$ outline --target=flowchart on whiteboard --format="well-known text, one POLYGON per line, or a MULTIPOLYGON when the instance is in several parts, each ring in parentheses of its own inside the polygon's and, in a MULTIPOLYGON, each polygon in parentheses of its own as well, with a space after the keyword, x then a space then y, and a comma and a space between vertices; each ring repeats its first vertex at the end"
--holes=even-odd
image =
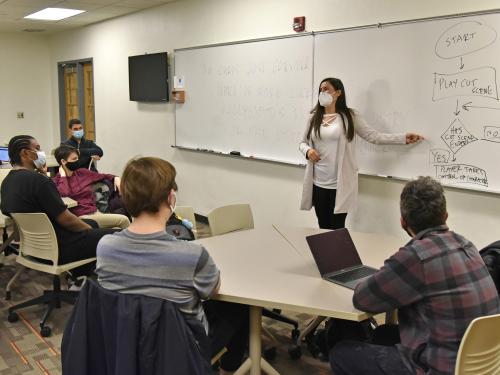
POLYGON ((477 21, 463 21, 456 24, 444 31, 436 41, 435 52, 437 58, 449 60, 454 69, 450 72, 435 72, 432 101, 445 101, 450 104, 450 122, 441 135, 443 148, 435 148, 430 150, 430 162, 435 168, 435 178, 454 184, 475 184, 488 187, 488 172, 466 160, 460 160, 460 152, 470 144, 484 141, 500 143, 500 126, 484 125, 480 127, 475 124, 465 123, 461 116, 465 111, 488 111, 495 110, 500 111, 497 83, 497 76, 493 61, 482 66, 467 66, 466 56, 474 54, 493 45, 497 38, 497 31, 492 27, 477 21), (492 106, 478 105, 473 102, 476 97, 486 98, 492 106))

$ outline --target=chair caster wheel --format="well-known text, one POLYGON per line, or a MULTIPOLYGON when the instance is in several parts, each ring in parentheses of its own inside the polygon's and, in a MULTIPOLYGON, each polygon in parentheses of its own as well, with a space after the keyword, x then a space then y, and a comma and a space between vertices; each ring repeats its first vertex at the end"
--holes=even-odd
POLYGON ((270 361, 275 359, 277 355, 277 352, 276 347, 272 347, 268 348, 265 348, 263 351, 263 356, 265 359, 270 361))
POLYGON ((7 319, 10 323, 14 323, 18 321, 19 319, 19 317, 17 313, 15 312, 10 312, 8 315, 7 319))
POLYGON ((293 341, 295 341, 299 338, 300 334, 300 330, 296 329, 293 329, 291 332, 291 337, 293 341))
POLYGON ((288 348, 288 353, 291 359, 296 360, 300 358, 302 354, 301 351, 301 347, 297 345, 293 345, 288 348))
POLYGON ((11 291, 7 291, 6 294, 5 300, 6 298, 6 300, 10 300, 11 298, 11 291))
POLYGON ((40 331, 40 335, 43 337, 49 337, 51 334, 51 328, 47 326, 43 326, 40 331))

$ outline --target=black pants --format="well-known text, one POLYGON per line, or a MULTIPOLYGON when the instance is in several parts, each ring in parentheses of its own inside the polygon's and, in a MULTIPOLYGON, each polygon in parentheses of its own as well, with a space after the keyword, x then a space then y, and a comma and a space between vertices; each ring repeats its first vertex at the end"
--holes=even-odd
POLYGON ((336 189, 326 189, 313 185, 313 196, 312 200, 320 229, 337 229, 344 228, 347 213, 334 214, 336 195, 336 189))
POLYGON ((249 341, 249 307, 246 305, 213 300, 203 302, 203 307, 209 323, 209 331, 208 340, 204 345, 203 351, 210 354, 210 359, 217 354, 225 347, 228 351, 220 358, 220 366, 224 371, 233 372, 237 370, 243 362, 243 358, 249 341))
MULTIPOLYGON (((85 235, 77 241, 73 241, 69 243, 62 242, 59 246, 59 264, 64 264, 74 262, 80 260, 96 257, 96 250, 98 242, 104 235, 111 234, 119 230, 117 229, 91 229, 85 231, 85 235)), ((76 268, 71 271, 72 275, 76 277, 84 275, 89 276, 95 268, 95 262, 90 263, 76 268)))
POLYGON ((396 346, 386 346, 354 341, 341 341, 330 351, 330 363, 334 375, 411 375, 411 372, 407 368, 403 362, 396 346))
POLYGON ((381 325, 374 332, 371 343, 352 340, 344 340, 337 343, 330 351, 330 364, 333 371, 334 375, 411 375, 411 371, 407 369, 401 358, 398 350, 395 345, 400 342, 398 325, 381 325))

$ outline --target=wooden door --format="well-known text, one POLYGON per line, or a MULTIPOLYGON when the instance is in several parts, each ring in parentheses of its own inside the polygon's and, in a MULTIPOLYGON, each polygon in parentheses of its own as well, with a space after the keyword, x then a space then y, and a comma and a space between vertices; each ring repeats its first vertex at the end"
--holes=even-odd
POLYGON ((85 135, 86 139, 93 140, 95 141, 95 132, 94 109, 94 104, 93 81, 93 71, 91 62, 87 62, 83 64, 83 100, 85 119, 84 125, 85 135))
POLYGON ((69 120, 76 118, 81 120, 83 125, 86 139, 95 140, 95 127, 94 104, 93 81, 93 67, 91 61, 84 61, 80 62, 72 62, 62 64, 62 80, 63 84, 62 91, 64 95, 64 103, 60 102, 64 107, 64 116, 61 117, 61 135, 66 138, 71 137, 71 131, 68 127, 69 120), (62 122, 64 117, 64 124, 62 122))
POLYGON ((70 119, 79 118, 79 106, 78 83, 78 77, 76 63, 71 65, 66 65, 64 68, 64 82, 65 104, 65 114, 66 112, 65 120, 67 136, 69 137, 71 133, 70 129, 68 129, 67 125, 70 119))

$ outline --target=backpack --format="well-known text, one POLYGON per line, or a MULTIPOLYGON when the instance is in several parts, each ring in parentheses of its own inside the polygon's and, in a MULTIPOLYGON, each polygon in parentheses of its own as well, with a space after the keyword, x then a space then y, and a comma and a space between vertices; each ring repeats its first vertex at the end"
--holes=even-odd
POLYGON ((500 293, 500 241, 496 241, 479 251, 480 254, 494 282, 498 292, 500 293))
POLYGON ((95 205, 99 212, 104 213, 109 213, 109 201, 112 194, 112 190, 107 183, 103 181, 100 181, 92 185, 92 189, 94 194, 95 200, 95 205))
POLYGON ((166 229, 167 233, 177 238, 177 239, 191 241, 195 239, 194 234, 192 230, 192 224, 186 222, 186 219, 182 219, 174 213, 170 217, 166 225, 166 229))
POLYGON ((365 342, 369 342, 372 338, 374 329, 371 325, 370 320, 361 321, 361 322, 345 320, 336 318, 329 318, 325 324, 325 328, 319 328, 305 337, 307 347, 313 356, 314 357, 324 361, 328 360, 330 351, 333 346, 340 341, 347 340, 351 340, 365 342))

